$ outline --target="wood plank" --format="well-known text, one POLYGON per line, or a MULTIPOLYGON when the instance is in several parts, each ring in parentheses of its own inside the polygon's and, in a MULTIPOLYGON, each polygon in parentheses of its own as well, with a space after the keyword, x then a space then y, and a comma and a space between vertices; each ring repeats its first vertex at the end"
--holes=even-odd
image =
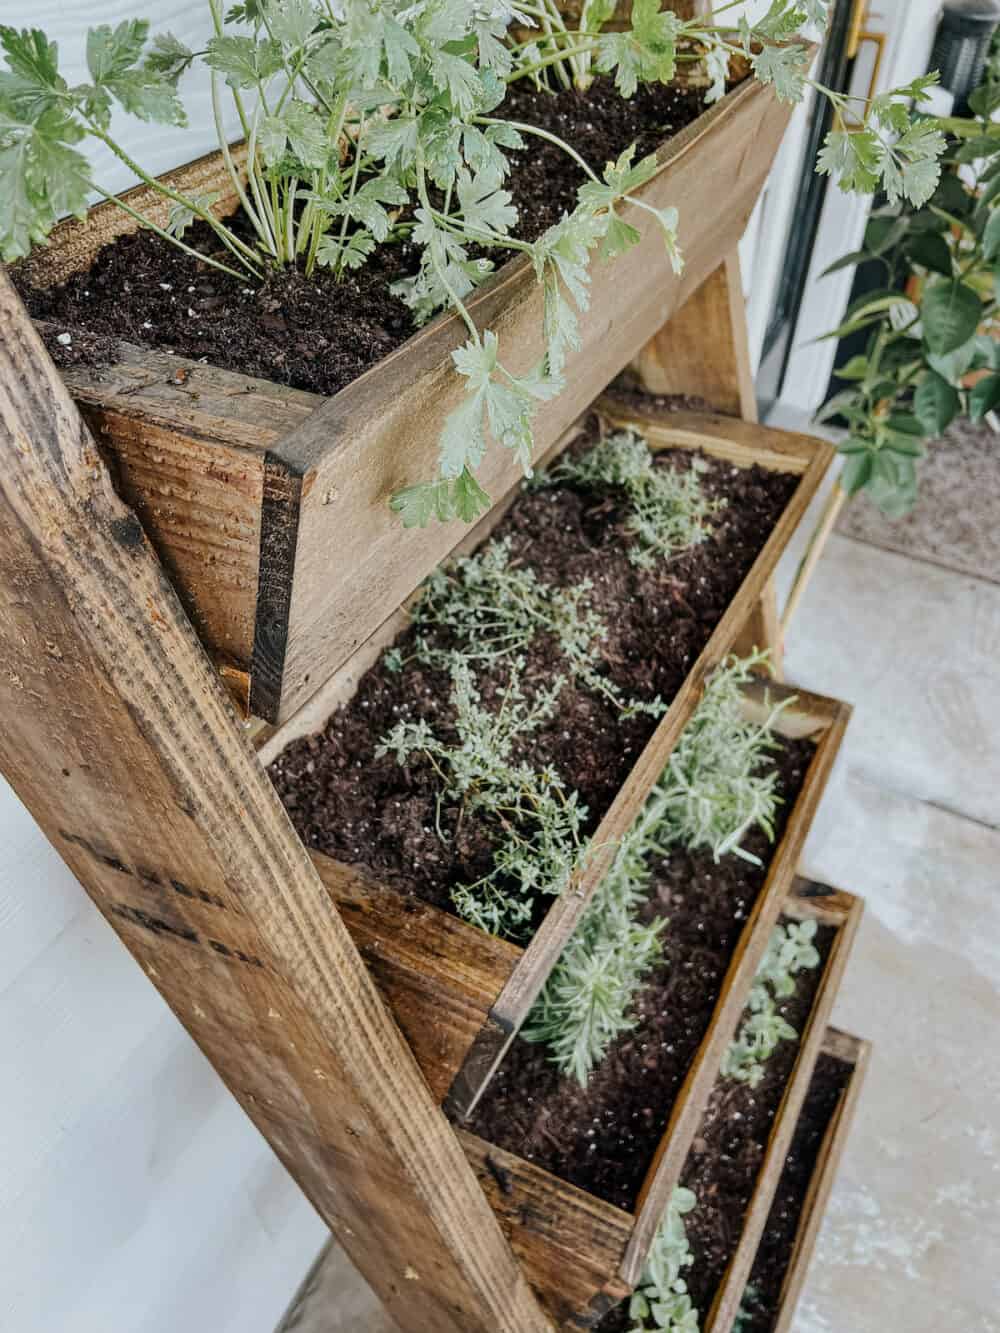
POLYGON ((782 1289, 780 1310, 772 1333, 791 1333, 795 1313, 815 1250, 824 1215, 854 1119, 870 1061, 872 1048, 870 1043, 830 1026, 823 1045, 823 1052, 853 1067, 853 1071, 825 1136, 803 1209, 790 1264, 782 1289))
POLYGON ((824 1040, 833 1005, 839 990, 864 909, 863 899, 812 881, 797 879, 782 908, 782 915, 834 927, 837 932, 826 961, 808 1022, 800 1035, 798 1056, 769 1137, 765 1154, 744 1219, 740 1240, 702 1328, 702 1333, 731 1333, 739 1310, 798 1121, 824 1040))
POLYGON ((631 1215, 557 1179, 524 1159, 489 1144, 463 1129, 457 1135, 506 1236, 530 1283, 558 1328, 576 1329, 590 1326, 628 1294, 615 1277, 631 1228, 631 1215))
POLYGON ((817 744, 806 777, 769 867, 767 878, 726 975, 722 993, 711 1024, 676 1101, 660 1150, 647 1176, 638 1201, 636 1225, 622 1269, 622 1279, 633 1286, 638 1282, 646 1255, 673 1190, 678 1183, 703 1110, 783 902, 792 883, 808 833, 840 749, 851 711, 848 706, 774 683, 768 688, 773 701, 792 694, 797 700, 778 717, 775 730, 788 735, 801 735, 803 726, 811 725, 817 744), (814 697, 818 705, 813 713, 810 707, 814 697))
POLYGON ((5 275, 0 275, 0 441, 6 462, 0 478, 0 653, 0 767, 77 876, 384 1301, 401 1329, 448 1333, 549 1328, 456 1142, 271 788, 234 723, 232 710, 138 522, 115 494, 97 449, 5 275), (238 1038, 247 1026, 259 1035, 251 1050, 238 1038))
POLYGON ((649 340, 632 363, 632 374, 645 392, 661 395, 684 394, 702 398, 712 410, 753 422, 758 418, 738 249, 733 249, 680 308, 649 340))
MULTIPOLYGON (((463 325, 452 316, 437 321, 327 403, 274 451, 291 476, 302 477, 303 500, 287 641, 282 662, 271 665, 284 679, 277 721, 284 721, 354 652, 449 551, 461 534, 453 524, 401 532, 387 501, 401 486, 431 477, 435 472, 438 436, 445 419, 461 400, 461 387, 450 365, 450 354, 467 336, 463 325), (331 579, 331 558, 335 559, 339 577, 331 579)), ((687 267, 682 279, 671 275, 660 236, 637 217, 644 238, 622 261, 595 265, 590 309, 580 320, 584 350, 569 359, 564 392, 541 408, 535 423, 539 452, 564 432, 594 396, 701 282, 738 240, 784 130, 788 112, 763 86, 749 81, 661 148, 661 171, 642 189, 642 197, 659 206, 685 200, 680 226, 687 267), (715 194, 725 188, 727 208, 716 207, 715 194)), ((527 260, 517 259, 469 303, 478 326, 495 328, 505 363, 518 374, 536 363, 541 353, 541 294, 527 260)), ((493 448, 483 467, 481 481, 496 499, 518 482, 516 461, 504 450, 493 448)))

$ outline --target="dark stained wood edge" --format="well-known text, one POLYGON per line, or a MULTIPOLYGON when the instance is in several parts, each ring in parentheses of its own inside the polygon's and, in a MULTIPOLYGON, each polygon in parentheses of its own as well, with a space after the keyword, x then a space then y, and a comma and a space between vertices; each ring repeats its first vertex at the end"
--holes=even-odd
POLYGON ((739 1311, 746 1286, 825 1036, 827 1025, 843 979, 864 910, 864 900, 832 887, 797 878, 780 914, 800 921, 810 919, 837 929, 806 1024, 799 1036, 798 1055, 773 1125, 744 1218, 739 1242, 702 1327, 702 1333, 730 1333, 739 1311))
POLYGON ((5 274, 0 272, 0 706, 0 764, 14 788, 92 898, 400 1323, 415 1333, 544 1333, 548 1326, 451 1131, 234 718, 233 710, 136 518, 117 497, 90 434, 5 274))
MULTIPOLYGON (((712 1022, 677 1098, 658 1154, 648 1174, 638 1201, 636 1224, 621 1274, 624 1281, 635 1286, 665 1209, 680 1176, 704 1106, 717 1075, 725 1051, 790 886, 817 809, 839 753, 851 711, 848 706, 826 701, 818 723, 822 729, 802 788, 788 818, 785 831, 771 861, 764 886, 745 927, 725 979, 712 1022)), ((801 691, 797 709, 805 713, 807 696, 801 691)))
POLYGON ((292 473, 273 452, 265 455, 257 603, 250 680, 250 710, 261 717, 275 717, 280 706, 298 535, 302 478, 292 473))
POLYGON ((872 1054, 872 1044, 831 1026, 827 1030, 821 1052, 852 1066, 853 1070, 826 1132, 804 1205, 780 1299, 780 1310, 772 1333, 790 1333, 796 1309, 816 1247, 824 1215, 857 1111, 872 1054))

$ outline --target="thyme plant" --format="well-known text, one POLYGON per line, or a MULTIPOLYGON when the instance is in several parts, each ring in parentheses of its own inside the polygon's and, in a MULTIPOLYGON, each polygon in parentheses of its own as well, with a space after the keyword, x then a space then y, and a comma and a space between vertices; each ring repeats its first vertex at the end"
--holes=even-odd
POLYGON ((687 1239, 684 1217, 698 1205, 693 1191, 676 1187, 652 1245, 640 1283, 630 1300, 629 1315, 632 1322, 630 1333, 700 1333, 699 1313, 693 1306, 681 1273, 695 1261, 687 1239))
POLYGON ((781 709, 774 709, 764 725, 748 724, 743 718, 740 689, 766 657, 759 653, 742 661, 732 659, 713 675, 660 780, 616 852, 615 858, 535 1005, 522 1032, 526 1040, 549 1043, 552 1061, 566 1074, 584 1086, 616 1037, 634 1027, 633 1001, 649 972, 661 957, 660 935, 666 924, 662 918, 649 927, 638 920, 648 896, 653 858, 666 856, 678 841, 690 849, 708 846, 718 858, 730 851, 753 860, 738 844, 753 825, 772 835, 777 802, 773 774, 759 772, 774 745, 769 731, 781 709))
MULTIPOLYGON (((522 653, 542 634, 550 636, 567 670, 583 687, 614 705, 627 717, 642 712, 658 718, 667 707, 659 697, 651 701, 631 700, 600 670, 600 645, 607 636, 607 627, 599 615, 586 605, 594 585, 586 578, 570 588, 561 588, 542 581, 531 567, 513 561, 509 539, 491 540, 479 553, 453 561, 435 571, 426 582, 411 614, 417 633, 414 658, 427 663, 444 662, 456 648, 467 662, 490 664, 522 653), (436 647, 428 636, 428 631, 444 631, 454 648, 436 647)), ((405 660, 397 653, 391 661, 401 669, 405 660)))
POLYGON ((635 537, 629 553, 632 562, 642 568, 651 568, 658 559, 668 559, 707 540, 710 535, 708 520, 724 506, 725 501, 709 499, 703 492, 700 474, 704 466, 696 458, 685 471, 655 466, 655 457, 645 439, 634 431, 623 431, 608 436, 581 454, 563 459, 541 478, 541 485, 566 483, 599 493, 622 492, 629 511, 624 525, 635 537))
MULTIPOLYGON (((172 205, 168 227, 160 228, 123 199, 113 200, 134 218, 193 254, 183 234, 196 219, 213 231, 221 256, 198 253, 198 259, 253 282, 284 266, 328 267, 337 277, 364 264, 378 246, 408 237, 421 253, 417 271, 395 288, 420 324, 442 309, 458 312, 469 336, 452 360, 468 391, 440 437, 438 476, 401 491, 391 502, 405 524, 475 518, 490 502, 475 476, 491 436, 531 471, 533 416, 539 402, 559 393, 566 358, 578 344, 577 312, 587 306, 592 255, 612 260, 637 242, 641 233, 621 212, 625 201, 659 229, 675 270, 681 268, 675 207, 658 209, 633 194, 658 171, 655 154, 637 161, 629 148, 598 173, 569 145, 542 129, 503 117, 507 85, 519 79, 587 82, 593 70, 613 76, 620 95, 630 97, 641 83, 671 81, 679 61, 705 61, 713 79, 708 99, 723 95, 729 58, 738 54, 783 100, 800 101, 807 84, 807 47, 792 40, 809 24, 826 25, 827 0, 775 0, 759 22, 724 26, 735 0, 685 21, 655 0, 635 0, 625 30, 606 30, 615 8, 608 0, 589 0, 578 27, 567 27, 554 0, 241 0, 224 13, 221 0, 206 0, 214 33, 202 51, 191 51, 170 32, 153 35, 145 18, 94 26, 86 34, 88 81, 71 86, 60 72, 58 47, 39 30, 0 25, 6 68, 0 72, 0 257, 14 260, 45 240, 60 215, 84 215, 91 192, 113 197, 92 175, 80 143, 98 140, 172 205), (115 106, 148 122, 185 124, 178 80, 194 69, 209 83, 222 157, 252 233, 248 239, 214 212, 212 196, 188 194, 152 177, 115 137, 111 115, 115 106), (494 269, 490 257, 472 257, 477 250, 527 255, 544 293, 544 354, 528 373, 516 374, 503 364, 496 331, 479 328, 465 302, 494 269), (512 152, 525 151, 533 138, 558 143, 586 175, 573 209, 532 244, 517 237, 517 210, 504 186, 512 152), (245 176, 226 140, 224 107, 231 101, 247 142, 245 176), (509 41, 511 24, 538 30, 535 41, 509 41)), ((911 125, 907 104, 927 91, 924 79, 867 103, 862 133, 832 132, 818 164, 848 187, 872 192, 878 184, 921 205, 935 188, 941 139, 930 122, 911 125)), ((850 99, 814 84, 841 112, 850 99)))
POLYGON ((491 869, 475 882, 456 886, 452 895, 457 914, 488 932, 516 939, 526 935, 538 896, 557 896, 566 888, 581 851, 580 832, 587 810, 552 767, 537 768, 514 756, 518 745, 552 717, 564 680, 561 676, 528 697, 521 687, 522 662, 514 662, 500 706, 494 712, 484 707, 470 665, 457 653, 451 663, 455 740, 443 740, 425 720, 399 722, 376 749, 376 756, 392 753, 401 766, 418 760, 429 763, 440 781, 438 835, 445 841, 440 819, 441 804, 448 796, 460 803, 462 818, 478 817, 497 834, 491 869))
POLYGON ((754 980, 748 1001, 750 1016, 744 1020, 736 1036, 727 1049, 721 1067, 722 1076, 756 1088, 764 1076, 766 1064, 782 1040, 797 1040, 798 1033, 778 1012, 780 1001, 794 994, 798 973, 815 969, 820 964, 820 955, 814 944, 817 927, 815 919, 799 923, 779 924, 775 929, 754 980))

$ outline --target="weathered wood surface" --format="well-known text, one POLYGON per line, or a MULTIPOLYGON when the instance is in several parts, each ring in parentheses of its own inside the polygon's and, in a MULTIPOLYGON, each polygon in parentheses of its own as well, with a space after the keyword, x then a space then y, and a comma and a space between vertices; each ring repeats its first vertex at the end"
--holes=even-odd
MULTIPOLYGON (((530 1009, 613 856, 616 845, 641 808, 698 701, 705 678, 729 653, 834 456, 831 447, 819 440, 714 416, 681 414, 666 421, 643 414, 625 414, 620 404, 602 400, 598 410, 620 424, 637 424, 654 450, 667 447, 699 449, 744 467, 756 463, 801 477, 798 486, 752 569, 593 836, 594 851, 582 868, 574 888, 556 901, 492 1007, 491 1014, 452 1089, 447 1109, 457 1117, 468 1115, 530 1009)), ((293 739, 322 728, 330 714, 352 696, 363 672, 408 622, 405 604, 328 682, 317 698, 275 732, 261 736, 263 758, 269 762, 293 739)), ((461 550, 470 549, 489 534, 497 518, 491 512, 463 542, 461 550)), ((553 451, 573 437, 572 428, 553 447, 553 451)))
POLYGON ((742 1234, 723 1281, 702 1326, 703 1333, 731 1333, 740 1306, 800 1114, 827 1031, 827 1027, 865 906, 862 899, 819 883, 799 879, 782 906, 782 914, 802 921, 811 919, 822 925, 832 926, 837 932, 828 955, 809 1019, 800 1035, 798 1056, 772 1130, 765 1155, 743 1223, 742 1234))
MULTIPOLYGON (((458 523, 405 532, 387 506, 393 491, 434 474, 440 427, 463 393, 449 355, 467 336, 460 319, 445 316, 413 336, 406 344, 332 399, 256 387, 246 378, 174 358, 127 349, 126 370, 74 371, 69 381, 107 449, 124 454, 123 469, 133 482, 130 501, 165 515, 154 537, 211 649, 225 667, 251 676, 234 682, 258 715, 273 723, 287 719, 378 627, 464 535, 458 523), (210 507, 217 533, 207 523, 199 493, 211 464, 203 452, 217 437, 223 452, 210 507), (157 454, 167 455, 173 474, 166 484, 156 479, 157 454), (248 592, 254 596, 256 635, 247 631, 248 592), (252 434, 256 393, 262 403, 260 436, 252 434), (147 446, 141 427, 148 410, 156 428, 147 446), (289 405, 281 439, 274 436, 283 401, 289 405), (269 486, 263 491, 260 455, 266 459, 269 486), (252 457, 236 460, 231 450, 245 446, 252 457), (225 473, 234 470, 233 494, 227 495, 225 473), (247 503, 257 505, 257 522, 247 513, 247 503), (188 375, 183 386, 163 380, 188 375), (199 443, 186 462, 191 437, 199 443)), ((735 247, 762 185, 790 114, 769 89, 753 81, 744 83, 660 149, 661 170, 639 193, 656 206, 682 203, 680 237, 688 265, 682 278, 673 276, 658 231, 632 206, 644 240, 615 264, 595 261, 592 306, 582 320, 583 348, 570 358, 565 391, 538 414, 536 454, 542 454, 735 247)), ((541 296, 526 258, 514 259, 469 303, 478 324, 498 331, 505 364, 527 370, 540 357, 541 296)), ((82 267, 97 247, 131 225, 113 206, 100 206, 87 224, 65 224, 30 264, 33 280, 56 279, 82 267)), ((520 470, 507 450, 491 449, 482 480, 497 501, 517 484, 520 470)), ((203 186, 213 167, 206 158, 189 169, 203 186)), ((215 188, 227 180, 217 160, 215 188)), ((231 190, 218 207, 233 207, 231 190)))
MULTIPOLYGON (((710 1333, 728 1333, 770 1204, 770 1198, 848 956, 862 906, 859 899, 795 878, 796 867, 822 792, 837 757, 850 710, 837 701, 761 680, 746 687, 746 715, 759 720, 783 698, 795 697, 782 711, 776 730, 789 738, 815 738, 818 748, 722 987, 709 1029, 681 1089, 634 1214, 611 1209, 607 1216, 628 1219, 623 1240, 615 1222, 613 1268, 604 1225, 590 1231, 605 1206, 512 1155, 489 1149, 517 1187, 505 1200, 492 1190, 490 1199, 503 1207, 502 1224, 519 1217, 515 1252, 533 1257, 526 1271, 541 1297, 563 1317, 571 1302, 578 1320, 601 1310, 605 1294, 617 1296, 635 1286, 670 1193, 678 1182, 728 1044, 746 1004, 750 986, 779 914, 810 917, 838 927, 809 1026, 802 1036, 798 1061, 747 1218, 747 1232, 713 1310, 710 1333), (554 1268, 551 1259, 556 1214, 573 1242, 554 1268)), ((433 907, 410 900, 314 852, 313 861, 413 1049, 430 1086, 440 1098, 457 1074, 460 1087, 469 1081, 469 1060, 475 1061, 479 1025, 493 1033, 497 1001, 524 954, 433 907)), ((479 1141, 462 1134, 465 1146, 479 1141)))
POLYGON ((823 1044, 823 1052, 854 1068, 826 1133, 802 1212, 792 1256, 782 1289, 780 1311, 772 1333, 791 1333, 796 1309, 815 1250, 826 1209, 855 1116, 870 1061, 872 1048, 870 1043, 830 1026, 823 1044))
POLYGON ((137 520, 115 494, 93 441, 6 278, 0 274, 0 673, 0 767, 77 876, 404 1329, 452 1333, 549 1328, 447 1124, 336 911, 233 718, 232 710, 137 520))
POLYGON ((814 738, 816 746, 806 777, 770 863, 765 884, 740 939, 711 1024, 675 1104, 659 1153, 648 1175, 639 1198, 636 1224, 622 1271, 623 1280, 634 1285, 639 1279, 643 1262, 673 1190, 678 1183, 703 1110, 754 977, 793 879, 810 829, 838 755, 851 712, 848 704, 764 681, 748 687, 748 705, 752 716, 757 708, 769 711, 771 704, 791 695, 797 700, 785 708, 774 726, 779 735, 814 738))
POLYGON ((632 374, 646 393, 667 395, 680 394, 701 397, 713 410, 749 421, 757 421, 756 396, 752 373, 747 323, 738 252, 733 250, 664 326, 654 334, 632 363, 632 374))

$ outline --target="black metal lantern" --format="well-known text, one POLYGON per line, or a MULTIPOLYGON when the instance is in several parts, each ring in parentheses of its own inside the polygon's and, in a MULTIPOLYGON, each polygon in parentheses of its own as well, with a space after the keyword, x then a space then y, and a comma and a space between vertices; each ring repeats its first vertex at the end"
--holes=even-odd
POLYGON ((981 82, 993 34, 1000 23, 1000 0, 946 0, 929 67, 940 72, 942 86, 955 95, 955 114, 966 114, 968 96, 981 82))

